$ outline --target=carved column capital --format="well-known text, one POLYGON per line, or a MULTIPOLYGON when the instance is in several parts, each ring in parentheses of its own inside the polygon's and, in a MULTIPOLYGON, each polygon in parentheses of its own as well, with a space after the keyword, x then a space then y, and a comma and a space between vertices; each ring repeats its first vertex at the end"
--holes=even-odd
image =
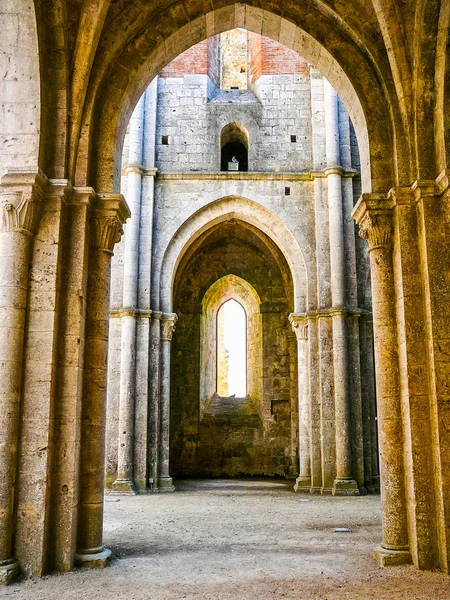
POLYGON ((372 194, 362 194, 351 215, 359 225, 359 236, 369 242, 369 251, 381 248, 390 248, 392 244, 393 224, 392 214, 396 201, 392 195, 372 194))
POLYGON ((34 235, 39 221, 42 199, 45 195, 49 184, 48 180, 45 176, 39 169, 27 171, 11 169, 3 173, 0 177, 0 232, 17 231, 30 235, 34 235))
POLYGON ((176 323, 178 319, 177 315, 174 313, 162 313, 161 318, 161 340, 171 341, 176 328, 176 323))
POLYGON ((97 194, 92 213, 91 220, 91 231, 92 235, 91 240, 92 246, 108 253, 112 254, 115 244, 119 242, 123 233, 123 224, 130 215, 129 209, 122 194, 97 194))
POLYGON ((291 324, 292 329, 295 334, 298 341, 304 340, 305 342, 308 338, 308 320, 306 316, 302 314, 292 313, 289 316, 289 320, 291 324))

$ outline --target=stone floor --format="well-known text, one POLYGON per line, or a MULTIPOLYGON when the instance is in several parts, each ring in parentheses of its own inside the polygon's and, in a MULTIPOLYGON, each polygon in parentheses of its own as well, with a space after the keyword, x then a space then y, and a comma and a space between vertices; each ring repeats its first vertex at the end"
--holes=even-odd
POLYGON ((105 542, 113 549, 116 559, 110 568, 97 571, 80 571, 21 582, 0 590, 0 597, 18 600, 101 600, 185 599, 194 600, 290 598, 305 600, 385 600, 450 600, 450 579, 438 573, 419 572, 410 567, 379 568, 371 556, 371 549, 380 539, 380 497, 340 498, 297 495, 283 482, 261 481, 210 480, 178 482, 176 493, 167 495, 107 497, 105 520, 105 542), (349 528, 352 532, 332 532, 335 527, 349 528))

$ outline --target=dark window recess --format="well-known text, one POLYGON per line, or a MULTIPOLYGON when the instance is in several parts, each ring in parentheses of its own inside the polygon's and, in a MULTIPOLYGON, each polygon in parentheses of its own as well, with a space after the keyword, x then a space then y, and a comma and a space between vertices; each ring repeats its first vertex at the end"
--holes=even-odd
POLYGON ((163 135, 161 139, 161 144, 164 145, 169 145, 169 136, 167 135, 163 135))
POLYGON ((235 141, 227 143, 222 149, 221 160, 221 171, 228 171, 228 162, 232 162, 233 157, 235 157, 239 164, 239 171, 248 171, 248 152, 246 148, 242 143, 235 141))
POLYGON ((297 136, 295 135, 291 135, 290 137, 291 143, 296 143, 297 140, 297 136))
POLYGON ((289 187, 285 187, 285 195, 287 196, 291 195, 291 188, 289 187))
POLYGON ((240 68, 240 73, 245 73, 246 71, 247 70, 243 67, 240 68))
POLYGON ((231 90, 237 90, 240 88, 237 86, 231 86, 231 90))

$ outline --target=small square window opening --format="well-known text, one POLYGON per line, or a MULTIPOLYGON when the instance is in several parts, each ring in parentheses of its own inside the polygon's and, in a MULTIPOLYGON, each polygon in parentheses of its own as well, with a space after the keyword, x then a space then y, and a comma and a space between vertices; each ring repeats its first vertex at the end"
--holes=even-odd
POLYGON ((161 139, 161 144, 164 145, 169 145, 169 136, 167 135, 163 135, 161 139))
POLYGON ((291 188, 289 187, 285 187, 285 195, 287 196, 291 195, 291 188))

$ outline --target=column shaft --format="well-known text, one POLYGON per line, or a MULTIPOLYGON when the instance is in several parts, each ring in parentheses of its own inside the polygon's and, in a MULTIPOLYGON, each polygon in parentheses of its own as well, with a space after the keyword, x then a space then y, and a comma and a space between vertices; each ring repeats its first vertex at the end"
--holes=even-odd
POLYGON ((122 317, 121 364, 120 383, 118 450, 118 475, 113 487, 116 491, 134 493, 134 485, 133 461, 136 376, 136 312, 138 305, 140 225, 142 175, 141 167, 143 148, 144 102, 144 95, 138 103, 130 121, 130 149, 129 156, 130 164, 127 168, 128 181, 127 186, 127 201, 131 211, 131 217, 126 226, 124 244, 123 307, 130 312, 122 317))
POLYGON ((294 487, 295 491, 310 491, 311 483, 311 459, 310 436, 310 408, 309 381, 308 340, 308 326, 306 317, 292 313, 289 318, 294 332, 296 334, 297 342, 298 374, 298 404, 299 426, 299 447, 300 471, 294 487))
POLYGON ((18 563, 14 558, 15 503, 16 499, 19 433, 19 423, 23 361, 24 333, 26 318, 30 247, 32 237, 38 222, 40 205, 40 191, 37 173, 20 173, 20 179, 27 185, 18 185, 13 172, 9 186, 9 174, 4 175, 1 181, 0 192, 0 391, 0 414, 1 418, 0 435, 0 585, 6 585, 16 577, 19 571, 18 563))
POLYGON ((160 372, 160 425, 159 448, 159 466, 158 487, 160 492, 174 491, 173 481, 170 475, 169 467, 170 449, 170 366, 171 342, 177 317, 174 313, 163 313, 161 319, 160 372))
POLYGON ((30 237, 26 232, 14 231, 0 232, 0 271, 2 275, 0 282, 0 317, 1 321, 0 340, 1 365, 0 370, 0 412, 2 419, 0 430, 0 582, 6 584, 17 575, 18 567, 13 558, 14 506, 14 494, 16 481, 19 423, 19 412, 22 376, 22 363, 27 296, 30 237))
POLYGON ((340 167, 338 105, 337 94, 328 82, 324 79, 324 95, 325 109, 327 166, 329 170, 327 175, 328 189, 329 225, 331 279, 332 309, 339 309, 332 315, 335 415, 336 441, 336 476, 333 486, 333 494, 360 494, 352 474, 352 467, 350 401, 348 373, 348 343, 346 325, 346 313, 344 309, 346 301, 346 284, 345 267, 346 263, 344 235, 341 174, 337 172, 340 167))
POLYGON ((398 348, 397 344, 396 305, 395 285, 392 256, 392 215, 391 205, 383 198, 366 199, 367 195, 363 195, 354 210, 354 217, 359 224, 361 237, 368 239, 371 265, 375 346, 376 382, 377 394, 381 476, 382 486, 381 492, 383 535, 381 548, 375 550, 376 559, 383 565, 410 561, 410 554, 408 548, 408 540, 403 455, 404 457, 398 348))
POLYGON ((89 567, 103 567, 109 560, 111 552, 103 547, 103 510, 106 410, 107 361, 109 314, 110 266, 113 247, 120 239, 122 224, 129 213, 121 195, 106 195, 98 198, 91 222, 91 239, 88 281, 88 308, 86 324, 86 343, 83 390, 80 471, 80 491, 78 521, 78 550, 76 559, 79 564, 89 567))

